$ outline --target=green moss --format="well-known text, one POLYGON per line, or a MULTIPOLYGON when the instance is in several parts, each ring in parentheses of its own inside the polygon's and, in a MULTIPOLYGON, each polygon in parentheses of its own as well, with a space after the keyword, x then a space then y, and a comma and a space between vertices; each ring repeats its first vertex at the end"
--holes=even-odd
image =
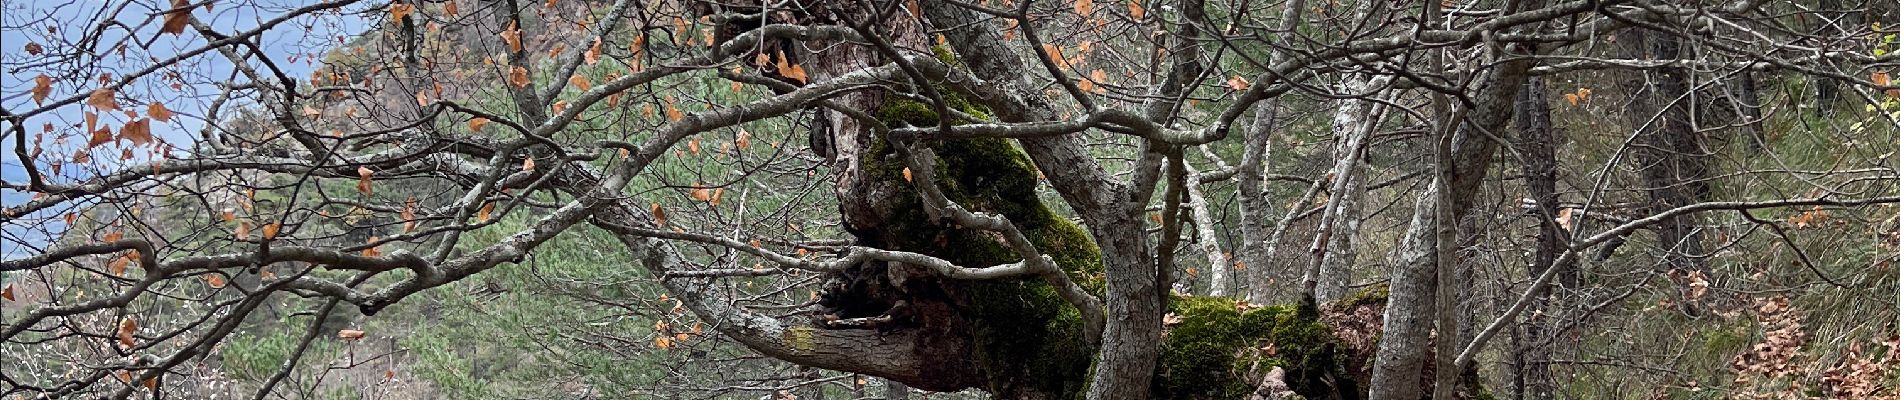
MULTIPOLYGON (((1017 379, 992 379, 993 385, 1014 385, 985 388, 993 393, 1032 392, 1079 395, 1086 387, 1087 371, 1095 352, 1084 342, 1080 313, 1059 296, 1054 288, 1036 278, 958 283, 955 295, 972 333, 979 364, 991 376, 1017 379)), ((937 181, 949 199, 971 210, 999 214, 1013 222, 1045 254, 1049 256, 1084 287, 1099 292, 1102 286, 1100 251, 1082 228, 1054 213, 1037 196, 1038 174, 1030 159, 1009 140, 989 138, 927 142, 936 157, 937 181)), ((898 198, 887 221, 895 246, 907 250, 922 251, 962 265, 977 266, 1015 262, 1022 258, 994 233, 933 224, 923 210, 920 197, 913 193, 898 198)), ((935 127, 939 117, 931 104, 893 98, 875 113, 885 123, 935 127)), ((874 142, 863 166, 872 179, 910 184, 903 176, 907 166, 884 139, 874 142)), ((989 111, 941 85, 937 88, 947 106, 979 118, 989 118, 989 111)), ((939 55, 954 65, 956 60, 940 49, 939 55)))
POLYGON ((1295 307, 1277 306, 1243 309, 1231 299, 1212 297, 1188 297, 1174 299, 1170 312, 1182 318, 1165 339, 1154 387, 1153 397, 1171 399, 1242 399, 1252 392, 1254 384, 1246 376, 1250 370, 1258 374, 1277 366, 1285 369, 1287 382, 1295 391, 1305 394, 1334 390, 1332 383, 1322 377, 1330 375, 1335 382, 1343 375, 1338 345, 1325 326, 1317 320, 1317 308, 1309 302, 1295 307))
POLYGON ((1390 294, 1390 290, 1388 285, 1382 283, 1367 287, 1346 298, 1337 300, 1334 304, 1351 305, 1378 304, 1382 304, 1386 302, 1390 294))

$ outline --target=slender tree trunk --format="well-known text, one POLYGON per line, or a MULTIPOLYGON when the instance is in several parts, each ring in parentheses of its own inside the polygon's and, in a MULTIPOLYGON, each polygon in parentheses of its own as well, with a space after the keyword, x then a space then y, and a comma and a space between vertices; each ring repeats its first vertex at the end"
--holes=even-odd
MULTIPOLYGON (((1274 207, 1266 198, 1265 179, 1272 148, 1271 134, 1277 114, 1278 97, 1265 99, 1257 104, 1253 121, 1247 130, 1243 145, 1243 156, 1235 174, 1240 205, 1241 238, 1239 258, 1235 268, 1250 272, 1246 284, 1246 297, 1250 302, 1265 303, 1271 298, 1273 287, 1271 260, 1268 249, 1271 232, 1268 226, 1274 207)), ((1305 9, 1305 0, 1289 0, 1281 11, 1279 31, 1290 32, 1296 27, 1305 9)), ((1276 46, 1268 56, 1268 64, 1284 59, 1284 53, 1276 46)))
MULTIPOLYGON (((1568 232, 1555 221, 1560 212, 1556 184, 1556 157, 1546 85, 1541 78, 1531 78, 1519 98, 1517 121, 1517 151, 1523 158, 1527 189, 1536 204, 1536 219, 1539 223, 1537 242, 1527 274, 1533 277, 1540 275, 1550 268, 1566 246, 1568 232)), ((1545 338, 1550 319, 1544 316, 1550 311, 1553 295, 1537 300, 1517 335, 1513 364, 1516 378, 1512 390, 1516 398, 1530 400, 1548 400, 1554 397, 1554 379, 1549 368, 1550 352, 1545 338)), ((1557 292, 1575 285, 1575 274, 1565 273, 1566 279, 1559 279, 1557 292)))
POLYGON ((1196 232, 1199 239, 1198 246, 1208 262, 1206 274, 1209 278, 1207 296, 1228 296, 1234 271, 1231 267, 1231 256, 1222 249, 1214 228, 1216 221, 1212 218, 1211 207, 1202 189, 1202 185, 1197 178, 1202 174, 1188 162, 1185 166, 1190 177, 1186 187, 1189 198, 1189 205, 1195 222, 1196 232))
MULTIPOLYGON (((1310 251, 1316 256, 1313 265, 1305 276, 1305 288, 1320 304, 1345 297, 1351 276, 1350 269, 1356 260, 1354 245, 1361 219, 1359 203, 1366 191, 1361 165, 1368 147, 1369 138, 1383 118, 1385 105, 1377 101, 1353 99, 1343 101, 1335 114, 1332 130, 1337 140, 1332 151, 1336 160, 1330 172, 1332 196, 1326 205, 1310 251)), ((1345 93, 1361 93, 1372 87, 1385 85, 1387 79, 1358 76, 1349 79, 1340 90, 1345 93)))
MULTIPOLYGON (((1646 187, 1651 204, 1650 212, 1658 212, 1699 202, 1711 196, 1710 175, 1703 135, 1696 130, 1691 119, 1691 105, 1694 100, 1687 97, 1687 71, 1680 68, 1664 68, 1657 71, 1630 71, 1621 86, 1629 96, 1626 112, 1636 136, 1632 159, 1646 187)), ((1701 257, 1705 252, 1695 214, 1683 214, 1669 219, 1656 226, 1658 246, 1663 249, 1665 264, 1679 292, 1688 287, 1688 275, 1702 270, 1701 257)), ((1651 32, 1640 29, 1629 29, 1619 33, 1617 42, 1621 56, 1630 58, 1674 59, 1683 51, 1676 36, 1651 32)), ((1685 294, 1678 297, 1684 312, 1695 312, 1693 301, 1685 294)))
MULTIPOLYGON (((1817 21, 1820 25, 1818 30, 1821 37, 1841 38, 1842 29, 1859 28, 1851 12, 1831 13, 1835 11, 1845 11, 1841 0, 1817 0, 1815 4, 1827 18, 1817 21)), ((1840 101, 1841 85, 1836 81, 1831 79, 1809 78, 1814 80, 1816 100, 1813 104, 1813 112, 1815 116, 1824 116, 1831 115, 1835 107, 1840 101)))
MULTIPOLYGON (((1417 202, 1412 223, 1397 251, 1389 285, 1390 291, 1384 322, 1384 331, 1373 370, 1369 398, 1375 400, 1413 400, 1421 397, 1422 382, 1436 314, 1439 286, 1441 225, 1462 219, 1470 210, 1493 159, 1497 144, 1482 132, 1500 132, 1510 119, 1517 93, 1534 62, 1525 58, 1501 63, 1486 72, 1476 90, 1475 103, 1462 118, 1443 122, 1459 126, 1453 132, 1447 158, 1452 161, 1445 179, 1436 179, 1417 202), (1441 210, 1453 220, 1438 221, 1441 210), (1439 201, 1450 201, 1443 210, 1438 207, 1439 201)), ((1456 341, 1462 335, 1457 332, 1440 332, 1439 339, 1456 341)), ((1438 358, 1454 357, 1451 353, 1438 358)), ((1464 310, 1442 310, 1449 313, 1464 310)))

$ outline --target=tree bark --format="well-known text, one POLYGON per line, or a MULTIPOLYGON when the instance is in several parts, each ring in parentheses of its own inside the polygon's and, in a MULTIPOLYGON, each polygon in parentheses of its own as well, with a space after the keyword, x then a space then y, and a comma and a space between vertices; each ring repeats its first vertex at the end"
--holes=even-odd
MULTIPOLYGON (((1249 277, 1246 281, 1246 297, 1249 302, 1266 303, 1271 299, 1273 287, 1271 260, 1268 248, 1275 241, 1268 227, 1274 205, 1266 198, 1265 179, 1272 148, 1272 133, 1278 109, 1278 96, 1258 102, 1254 116, 1243 140, 1243 155, 1235 173, 1240 211, 1241 242, 1237 267, 1249 277)), ((1297 26, 1306 8, 1304 0, 1289 0, 1281 11, 1279 32, 1290 32, 1297 26)), ((1269 64, 1283 60, 1286 56, 1279 47, 1275 47, 1266 59, 1269 64)))
MULTIPOLYGON (((1535 218, 1539 226, 1536 246, 1526 274, 1532 277, 1539 276, 1551 267, 1566 246, 1568 232, 1557 223, 1559 198, 1556 191, 1556 156, 1546 84, 1541 78, 1530 78, 1519 98, 1517 121, 1517 151, 1523 158, 1527 190, 1536 203, 1535 218)), ((1549 319, 1544 316, 1551 307, 1551 296, 1545 296, 1532 305, 1531 317, 1524 321, 1518 334, 1512 363, 1515 370, 1512 390, 1516 398, 1530 400, 1548 400, 1554 397, 1555 382, 1549 368, 1550 351, 1544 339, 1548 334, 1549 319)), ((1558 282, 1557 292, 1575 286, 1575 273, 1566 273, 1558 282)))
MULTIPOLYGON (((1366 190, 1361 165, 1368 147, 1368 140, 1383 119, 1385 104, 1374 100, 1351 99, 1343 101, 1335 113, 1332 131, 1337 140, 1332 151, 1336 160, 1330 172, 1332 197, 1327 202, 1310 251, 1315 255, 1315 261, 1305 277, 1305 289, 1321 304, 1345 297, 1351 276, 1350 269, 1356 260, 1355 241, 1361 220, 1359 203, 1366 190)), ((1364 93, 1368 88, 1384 86, 1390 79, 1355 76, 1342 85, 1341 93, 1364 93)))
MULTIPOLYGON (((1691 105, 1694 100, 1688 97, 1686 69, 1670 67, 1652 71, 1629 71, 1620 86, 1631 97, 1625 109, 1635 139, 1631 155, 1651 203, 1648 211, 1653 213, 1701 202, 1711 197, 1710 175, 1705 138, 1695 128, 1691 119, 1691 105)), ((1702 256, 1706 253, 1695 215, 1685 214, 1670 218, 1656 226, 1657 244, 1664 253, 1664 263, 1679 292, 1678 299, 1684 312, 1695 312, 1692 299, 1687 296, 1688 275, 1702 270, 1702 256)), ((1676 36, 1637 29, 1619 32, 1617 43, 1620 56, 1636 59, 1676 59, 1683 50, 1676 36)))
MULTIPOLYGON (((1390 280, 1390 294, 1384 320, 1384 331, 1374 365, 1369 398, 1375 400, 1408 400, 1421 398, 1421 380, 1428 358, 1439 285, 1438 226, 1438 203, 1441 198, 1451 202, 1445 210, 1454 221, 1464 218, 1469 212, 1492 161, 1497 144, 1488 135, 1502 130, 1511 117, 1516 94, 1534 61, 1519 59, 1501 63, 1486 72, 1476 90, 1475 103, 1460 121, 1445 121, 1458 124, 1451 139, 1449 159, 1454 160, 1447 170, 1446 184, 1433 183, 1419 198, 1412 221, 1396 253, 1396 260, 1390 280)), ((1438 337, 1444 340, 1461 337, 1458 332, 1440 332, 1438 337)))
POLYGON ((1198 246, 1208 262, 1207 274, 1209 278, 1207 296, 1227 297, 1233 284, 1233 278, 1239 271, 1232 269, 1233 256, 1222 249, 1215 228, 1216 222, 1212 216, 1209 201, 1203 192, 1201 183, 1197 178, 1202 174, 1190 163, 1185 165, 1190 178, 1186 188, 1199 242, 1198 246))
MULTIPOLYGON (((1106 317, 1095 368, 1087 394, 1089 399, 1143 399, 1147 396, 1159 350, 1164 296, 1159 289, 1158 274, 1142 221, 1142 206, 1129 186, 1114 182, 1074 135, 1022 139, 1018 141, 1063 199, 1085 220, 1101 251, 1106 286, 1106 317)), ((999 86, 1002 92, 974 93, 1004 122, 1054 121, 1060 117, 1036 84, 1020 72, 1028 68, 1005 43, 994 28, 968 9, 941 2, 923 2, 922 6, 933 25, 948 28, 944 33, 974 76, 999 86)))

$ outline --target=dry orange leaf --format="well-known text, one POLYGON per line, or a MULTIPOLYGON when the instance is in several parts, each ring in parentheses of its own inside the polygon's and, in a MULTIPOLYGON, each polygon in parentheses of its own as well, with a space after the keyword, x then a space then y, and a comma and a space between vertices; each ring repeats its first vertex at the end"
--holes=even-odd
POLYGON ((738 149, 743 150, 747 149, 750 144, 750 136, 749 132, 741 128, 735 141, 735 145, 738 149))
POLYGON ((518 88, 525 87, 531 83, 528 72, 524 67, 516 66, 511 68, 508 80, 510 84, 518 88))
POLYGON ((511 22, 507 29, 503 30, 500 35, 509 48, 511 52, 518 52, 522 51, 522 45, 520 39, 520 32, 516 23, 511 22))
POLYGON ((1083 15, 1090 15, 1093 11, 1093 0, 1077 0, 1074 5, 1074 8, 1077 13, 1083 15))
POLYGON ((903 177, 905 181, 910 182, 912 181, 912 170, 908 167, 904 167, 901 172, 903 177))
POLYGON ((153 102, 148 105, 148 110, 147 114, 153 119, 162 122, 168 122, 174 114, 161 103, 159 102, 153 102))
POLYGON ((204 279, 205 279, 207 285, 214 289, 220 289, 226 286, 226 281, 220 274, 207 274, 204 279))
POLYGON ((399 3, 390 5, 390 15, 392 20, 402 20, 415 11, 415 6, 411 4, 403 4, 399 3))
POLYGON ((240 222, 234 231, 234 236, 241 241, 249 240, 251 228, 251 223, 247 221, 243 222, 240 222))
POLYGON ((670 95, 664 98, 665 104, 665 111, 668 120, 677 122, 683 119, 683 111, 678 108, 675 103, 673 98, 670 95))
POLYGON ((691 153, 698 156, 701 152, 701 143, 699 138, 693 138, 688 140, 688 148, 691 153))
POLYGON ((52 80, 48 75, 41 74, 34 78, 34 86, 29 92, 35 104, 42 104, 44 99, 50 95, 52 80))
POLYGON ((478 210, 477 217, 479 221, 486 222, 490 220, 490 217, 495 207, 495 202, 489 202, 484 204, 484 206, 478 210))
POLYGON ((343 329, 338 331, 337 336, 340 339, 347 341, 353 341, 361 339, 365 336, 365 332, 360 330, 348 329, 343 329))
POLYGON ((490 120, 486 118, 482 117, 476 117, 468 121, 468 126, 471 131, 480 132, 484 126, 490 122, 490 120))
POLYGON ((651 206, 650 211, 657 224, 663 226, 667 224, 667 216, 664 210, 660 204, 654 201, 651 206))
POLYGON ((756 248, 760 248, 762 247, 762 243, 761 241, 757 239, 753 239, 748 243, 751 247, 756 248))
POLYGON ((1571 105, 1576 106, 1580 104, 1581 97, 1574 93, 1566 93, 1564 96, 1565 101, 1571 105))
POLYGON ((534 170, 536 166, 534 158, 524 158, 522 166, 522 170, 526 171, 530 171, 534 170))
POLYGON ((586 91, 591 89, 591 82, 585 75, 575 75, 569 78, 569 84, 581 91, 586 91))
POLYGON ((120 135, 121 139, 129 140, 135 144, 142 145, 150 144, 155 141, 150 128, 150 120, 142 118, 134 121, 129 122, 121 128, 120 135))
POLYGON ((780 75, 794 80, 800 83, 807 83, 807 77, 804 68, 800 65, 791 65, 782 50, 776 56, 777 61, 775 66, 777 71, 780 75))
POLYGON ((236 216, 234 212, 230 210, 226 210, 221 212, 221 220, 227 222, 235 220, 236 216))
POLYGON ((116 92, 108 88, 102 88, 94 91, 89 95, 86 104, 106 111, 115 111, 119 109, 119 105, 116 101, 116 92))
POLYGON ((123 256, 116 258, 108 264, 109 271, 115 276, 123 276, 125 271, 131 262, 131 257, 127 256, 123 256))
POLYGON ((671 338, 664 336, 657 336, 654 341, 654 345, 659 348, 664 349, 668 349, 672 346, 672 342, 671 338))
POLYGON ((101 127, 93 131, 87 146, 88 149, 96 147, 113 141, 113 136, 110 130, 105 127, 101 127))
POLYGON ((1130 17, 1136 20, 1139 20, 1143 18, 1145 14, 1145 9, 1139 0, 1129 0, 1129 13, 1130 17))
POLYGON ((593 65, 599 62, 603 42, 600 38, 596 38, 586 53, 584 53, 584 62, 588 65, 593 65))
POLYGON ((1234 90, 1239 91, 1247 90, 1251 83, 1243 77, 1238 75, 1236 75, 1227 80, 1227 86, 1234 90))
POLYGON ((450 16, 454 16, 459 15, 459 8, 457 5, 456 1, 447 1, 445 5, 443 10, 444 14, 450 16))
MULTIPOLYGON (((380 257, 382 253, 380 251, 377 247, 372 246, 361 251, 361 255, 368 257, 380 257)), ((366 240, 366 244, 373 244, 379 241, 380 237, 376 236, 372 236, 366 240)))
POLYGON ((712 191, 709 189, 704 187, 699 183, 695 183, 692 189, 689 190, 689 194, 693 199, 701 201, 712 201, 712 191))
POLYGON ((373 174, 372 170, 365 166, 359 166, 357 172, 360 178, 357 187, 358 191, 366 195, 372 193, 371 182, 371 178, 373 174))
POLYGON ((404 233, 413 232, 417 225, 416 220, 415 212, 418 202, 415 197, 409 197, 405 202, 404 208, 401 212, 401 217, 405 223, 404 228, 404 233))
POLYGON ((139 324, 134 317, 127 315, 121 322, 117 331, 117 334, 121 344, 127 347, 131 347, 135 344, 134 335, 139 329, 139 324))
POLYGON ((282 224, 275 222, 265 225, 261 228, 261 234, 263 239, 268 240, 274 239, 278 234, 282 224))
POLYGON ((185 28, 190 23, 190 0, 172 0, 173 11, 169 12, 164 15, 160 31, 161 33, 182 34, 185 28))
POLYGON ((4 286, 4 288, 0 288, 0 298, 9 301, 16 301, 14 293, 14 284, 9 283, 4 286))

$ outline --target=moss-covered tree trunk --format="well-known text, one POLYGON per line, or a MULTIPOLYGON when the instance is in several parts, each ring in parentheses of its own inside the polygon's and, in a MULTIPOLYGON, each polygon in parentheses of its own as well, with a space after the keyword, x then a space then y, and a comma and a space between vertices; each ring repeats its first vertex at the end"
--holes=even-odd
MULTIPOLYGON (((882 135, 874 126, 936 126, 941 118, 934 104, 910 100, 933 92, 957 114, 984 120, 1015 121, 1049 119, 1046 99, 996 99, 944 82, 896 82, 886 90, 860 90, 830 99, 831 105, 870 114, 823 111, 813 125, 814 151, 826 156, 836 174, 835 192, 846 231, 862 246, 927 254, 971 269, 1017 262, 1024 258, 996 233, 952 224, 930 217, 913 177, 930 177, 948 199, 966 210, 1003 216, 1084 290, 1105 299, 1123 327, 1101 337, 1090 336, 1085 316, 1048 283, 1033 276, 985 280, 950 280, 919 266, 883 261, 864 262, 828 277, 820 301, 822 311, 809 328, 793 327, 786 334, 793 351, 817 351, 815 343, 872 331, 880 341, 906 341, 880 357, 909 357, 905 362, 887 363, 915 370, 845 369, 889 378, 920 390, 941 391, 979 388, 1005 399, 1135 398, 1240 398, 1250 395, 1263 374, 1277 366, 1288 370, 1293 389, 1333 394, 1344 376, 1341 358, 1316 354, 1342 351, 1311 312, 1296 314, 1291 308, 1251 309, 1227 299, 1168 303, 1146 242, 1139 202, 1129 202, 1127 190, 1084 190, 1079 182, 1106 180, 1106 173, 1072 168, 1039 172, 1037 165, 1076 165, 1093 162, 1068 138, 1018 141, 990 138, 907 142, 882 135), (1092 224, 1086 229, 1052 211, 1036 193, 1045 172, 1074 210, 1092 224), (935 162, 932 174, 914 174, 898 146, 932 150, 935 162), (1162 337, 1164 306, 1184 315, 1182 336, 1162 337), (983 105, 1013 102, 1036 104, 1005 110, 983 105), (1098 240, 1113 244, 1114 253, 1105 254, 1098 240), (1114 390, 1138 386, 1136 393, 1114 390)), ((901 12, 871 24, 846 9, 824 17, 824 23, 855 24, 886 40, 893 49, 880 49, 860 43, 809 43, 788 56, 801 61, 811 81, 819 82, 891 61, 890 50, 909 55, 927 54, 979 76, 995 77, 1008 49, 981 47, 984 42, 948 32, 951 46, 929 47, 919 21, 901 12), (962 65, 952 48, 983 52, 984 65, 962 65)), ((934 13, 943 5, 925 4, 934 13)))

